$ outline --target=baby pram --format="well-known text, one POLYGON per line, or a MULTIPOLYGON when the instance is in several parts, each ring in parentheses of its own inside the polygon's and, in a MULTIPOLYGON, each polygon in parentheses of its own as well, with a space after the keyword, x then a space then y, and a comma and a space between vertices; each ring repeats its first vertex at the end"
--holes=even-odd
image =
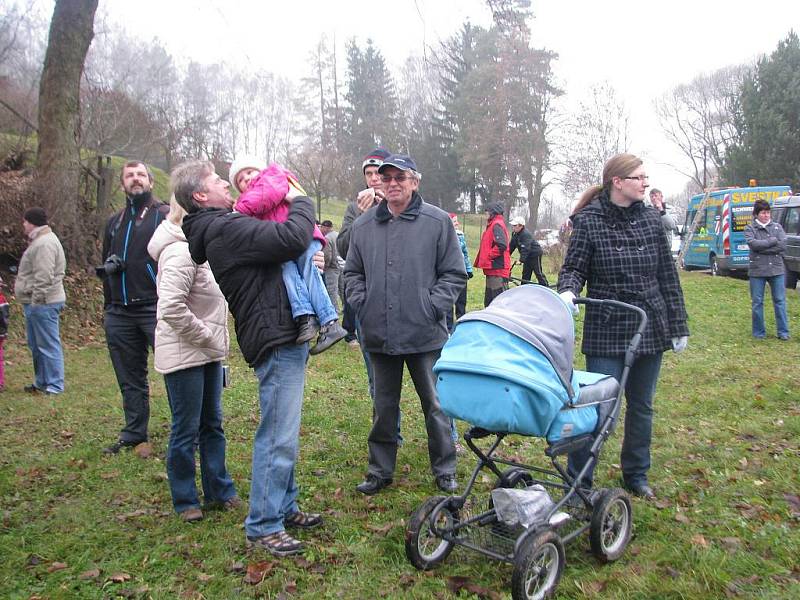
POLYGON ((648 318, 640 308, 613 300, 575 299, 577 304, 604 304, 636 312, 639 319, 638 329, 628 346, 621 381, 605 375, 573 370, 574 328, 572 313, 555 292, 539 285, 524 285, 502 293, 488 308, 463 315, 434 368, 440 402, 445 413, 473 425, 464 435, 465 442, 478 459, 465 490, 459 495, 429 497, 409 518, 405 538, 406 555, 416 568, 428 570, 445 559, 456 544, 513 565, 512 594, 514 600, 548 598, 557 586, 565 562, 564 545, 588 530, 592 554, 605 563, 621 557, 632 534, 631 500, 623 489, 585 489, 578 482, 595 464, 605 440, 612 434, 620 410, 622 391, 648 318), (526 464, 517 456, 509 456, 503 440, 510 434, 546 438, 545 455, 550 459, 552 469, 526 464), (507 503, 501 511, 500 498, 512 494, 537 500, 538 509, 527 522, 510 520, 507 503), (566 467, 566 454, 588 447, 591 456, 581 471, 572 478, 566 467), (489 439, 484 450, 475 441, 489 439))

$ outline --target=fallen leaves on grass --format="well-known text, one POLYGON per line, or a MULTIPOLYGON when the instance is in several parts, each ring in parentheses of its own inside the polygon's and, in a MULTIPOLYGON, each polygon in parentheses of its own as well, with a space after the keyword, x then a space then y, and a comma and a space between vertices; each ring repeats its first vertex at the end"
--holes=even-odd
POLYGON ((459 595, 462 590, 475 595, 482 600, 501 600, 501 595, 497 592, 480 586, 471 582, 469 578, 460 576, 452 576, 447 578, 447 587, 450 592, 455 595, 459 595))
POLYGON ((78 575, 78 580, 84 580, 95 579, 100 576, 100 571, 97 567, 83 572, 78 575))
POLYGON ((587 595, 592 595, 599 594, 605 591, 607 585, 607 581, 592 580, 592 581, 576 583, 577 587, 581 590, 581 592, 587 595))
POLYGON ((54 562, 48 567, 47 571, 50 573, 61 570, 65 569, 68 567, 67 563, 61 562, 54 562))
POLYGON ((789 505, 791 510, 791 514, 793 518, 800 517, 800 497, 796 494, 784 493, 783 497, 789 505))
POLYGON ((147 442, 143 442, 134 447, 134 453, 140 458, 145 459, 149 458, 152 454, 152 447, 150 443, 147 442))
POLYGON ((253 585, 259 584, 274 567, 274 562, 268 561, 259 561, 261 562, 249 563, 246 568, 246 573, 244 577, 244 582, 253 585))
POLYGON ((736 579, 728 584, 725 589, 726 596, 731 597, 739 596, 743 593, 741 588, 758 582, 761 578, 757 575, 752 575, 748 577, 736 579))
POLYGON ((111 575, 107 580, 114 583, 123 583, 131 579, 131 575, 127 573, 122 572, 118 572, 111 575))
POLYGON ((708 548, 709 544, 705 537, 701 534, 694 534, 691 539, 692 544, 703 547, 704 548, 708 548))
POLYGON ((243 562, 239 561, 235 561, 235 562, 231 564, 230 569, 231 572, 240 573, 245 571, 245 566, 243 562))
POLYGON ((686 525, 690 524, 690 520, 686 514, 681 512, 677 512, 675 516, 676 521, 686 525))
POLYGON ((722 546, 729 552, 734 552, 741 547, 741 540, 736 537, 722 537, 719 541, 722 546))
POLYGON ((392 530, 395 524, 391 522, 382 526, 372 525, 367 525, 367 529, 374 532, 379 534, 385 536, 392 530))

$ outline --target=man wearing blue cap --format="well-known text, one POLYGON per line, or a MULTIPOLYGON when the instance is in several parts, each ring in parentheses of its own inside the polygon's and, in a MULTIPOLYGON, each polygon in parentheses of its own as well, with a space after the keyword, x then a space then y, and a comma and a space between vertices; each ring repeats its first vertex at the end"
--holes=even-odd
POLYGON ((371 496, 392 483, 398 448, 396 430, 404 364, 408 369, 420 399, 425 417, 430 462, 437 486, 445 492, 452 493, 457 489, 455 475, 456 455, 448 420, 439 405, 432 368, 448 336, 445 320, 467 278, 463 259, 455 232, 447 213, 423 201, 418 191, 420 176, 414 161, 409 155, 389 155, 379 168, 385 200, 365 212, 353 223, 344 274, 346 294, 360 321, 364 347, 369 354, 374 373, 374 405, 373 426, 369 436, 369 469, 365 480, 356 487, 358 491, 371 496))

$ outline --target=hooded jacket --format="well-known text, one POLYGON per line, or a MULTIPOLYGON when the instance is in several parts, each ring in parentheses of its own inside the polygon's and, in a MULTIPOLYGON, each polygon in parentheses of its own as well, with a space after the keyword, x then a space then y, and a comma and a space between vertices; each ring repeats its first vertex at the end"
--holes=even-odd
POLYGON ((237 340, 246 361, 252 366, 260 363, 271 349, 282 344, 293 343, 298 333, 292 315, 282 276, 281 263, 297 259, 310 244, 315 223, 313 204, 308 197, 298 197, 292 201, 286 222, 263 221, 223 209, 203 209, 189 214, 184 218, 183 229, 193 261, 199 265, 207 261, 234 317, 237 340))
POLYGON ((448 337, 445 321, 446 313, 451 310, 467 278, 455 230, 447 213, 425 202, 415 191, 405 211, 396 217, 389 211, 385 201, 365 212, 353 223, 344 274, 347 300, 355 311, 361 324, 365 349, 369 352, 397 355, 427 352, 442 348, 448 337))
MULTIPOLYGON (((603 191, 600 196, 572 217, 573 228, 564 262, 559 275, 558 292, 570 291, 578 296, 586 283, 589 298, 619 300, 642 308, 647 314, 648 322, 637 353, 641 355, 657 354, 671 348, 671 339, 689 335, 683 295, 677 271, 659 214, 639 201, 626 208, 614 205, 603 191)), ((595 356, 618 356, 624 354, 638 324, 637 316, 630 311, 609 306, 586 305, 582 348, 583 354, 595 356)))
POLYGON ((474 263, 475 268, 483 269, 486 276, 497 276, 506 278, 510 277, 510 266, 509 239, 508 232, 502 214, 492 213, 480 241, 479 250, 474 263))
POLYGON ((185 235, 180 227, 165 219, 156 230, 148 245, 148 252, 158 263, 157 285, 158 297, 155 336, 154 365, 157 372, 164 374, 222 360, 227 356, 229 348, 229 336, 227 326, 227 305, 207 262, 199 265, 192 261, 185 235))
MULTIPOLYGON (((259 219, 280 222, 285 222, 288 216, 290 204, 284 200, 289 190, 289 178, 296 180, 294 174, 273 162, 257 176, 240 195, 235 206, 236 211, 259 219)), ((327 243, 326 237, 315 224, 314 233, 314 239, 318 240, 324 248, 327 243)))

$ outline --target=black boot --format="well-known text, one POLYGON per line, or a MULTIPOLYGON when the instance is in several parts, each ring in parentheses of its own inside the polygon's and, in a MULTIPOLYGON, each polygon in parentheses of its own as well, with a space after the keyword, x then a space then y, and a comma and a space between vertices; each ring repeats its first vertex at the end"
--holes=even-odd
POLYGON ((296 344, 299 345, 311 341, 316 337, 320 330, 317 319, 314 315, 302 315, 295 320, 298 328, 298 336, 296 339, 296 344))

